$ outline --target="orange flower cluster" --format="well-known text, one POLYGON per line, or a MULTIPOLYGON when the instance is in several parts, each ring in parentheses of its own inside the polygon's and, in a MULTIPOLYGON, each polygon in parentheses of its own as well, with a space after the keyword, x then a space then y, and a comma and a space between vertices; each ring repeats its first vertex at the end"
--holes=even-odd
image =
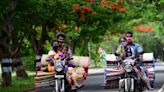
POLYGON ((72 7, 72 8, 74 11, 78 11, 80 8, 80 4, 74 4, 72 7))
POLYGON ((92 11, 92 8, 88 6, 82 6, 80 10, 80 20, 85 21, 86 20, 86 16, 85 15, 92 11))
POLYGON ((100 3, 101 6, 107 6, 113 3, 105 0, 101 0, 100 3))
POLYGON ((112 5, 112 9, 118 10, 120 7, 121 6, 117 3, 116 3, 112 5))
POLYGON ((137 25, 139 26, 136 26, 133 28, 140 32, 151 32, 152 31, 152 27, 145 27, 141 25, 137 25))
POLYGON ((88 6, 80 6, 80 4, 74 4, 72 7, 73 11, 80 12, 80 14, 86 14, 92 11, 92 8, 88 6))
POLYGON ((127 8, 123 7, 122 8, 123 2, 123 0, 119 0, 117 3, 113 4, 112 9, 119 10, 121 12, 127 12, 127 8))
POLYGON ((89 2, 96 2, 96 0, 84 0, 82 1, 89 2))
POLYGON ((127 10, 127 8, 120 8, 119 11, 122 12, 126 12, 127 10))
POLYGON ((127 8, 123 7, 122 6, 122 9, 120 5, 116 3, 117 4, 113 4, 112 9, 117 10, 118 10, 123 13, 128 11, 127 8))
POLYGON ((124 0, 123 2, 123 0, 119 0, 117 3, 120 5, 123 5, 124 0))
POLYGON ((104 7, 104 6, 107 7, 112 8, 114 10, 118 10, 123 13, 126 12, 127 12, 127 8, 122 7, 123 3, 123 0, 119 0, 117 3, 111 2, 105 0, 101 0, 100 3, 100 5, 104 7))
MULTIPOLYGON (((76 4, 72 6, 73 11, 77 12, 80 16, 80 20, 85 21, 86 19, 86 14, 87 14, 93 11, 91 7, 83 5, 84 6, 80 6, 80 4, 76 4)), ((94 14, 95 14, 95 13, 94 12, 94 14)))
POLYGON ((81 9, 81 14, 85 14, 90 12, 91 10, 92 12, 92 8, 88 6, 83 6, 81 9), (82 13, 82 11, 83 11, 83 12, 82 13))

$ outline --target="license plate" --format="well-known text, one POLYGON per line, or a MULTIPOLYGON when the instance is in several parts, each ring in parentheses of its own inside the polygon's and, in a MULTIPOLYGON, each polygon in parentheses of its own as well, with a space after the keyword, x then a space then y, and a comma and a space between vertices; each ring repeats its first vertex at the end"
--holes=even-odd
POLYGON ((55 78, 64 78, 64 75, 55 75, 55 78))

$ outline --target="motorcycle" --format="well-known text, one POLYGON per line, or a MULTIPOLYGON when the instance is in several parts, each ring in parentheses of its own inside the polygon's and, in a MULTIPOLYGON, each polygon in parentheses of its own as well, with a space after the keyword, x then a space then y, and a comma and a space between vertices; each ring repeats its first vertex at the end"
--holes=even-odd
POLYGON ((55 80, 55 92, 66 92, 66 86, 65 88, 66 81, 66 77, 64 69, 64 65, 62 61, 61 60, 57 60, 59 61, 55 62, 54 66, 55 68, 55 72, 54 76, 55 80))
POLYGON ((146 85, 144 81, 142 80, 140 76, 137 75, 136 70, 136 65, 135 67, 137 59, 126 59, 124 60, 123 61, 121 65, 122 65, 122 70, 124 71, 124 75, 123 76, 119 81, 119 92, 142 92, 144 91, 146 87, 145 85, 146 85))
MULTIPOLYGON (((54 82, 50 83, 51 87, 55 88, 54 89, 54 92, 77 92, 78 89, 84 86, 85 81, 87 76, 86 77, 87 73, 85 70, 85 68, 81 67, 80 67, 76 64, 77 60, 77 57, 75 57, 67 59, 63 58, 63 56, 61 55, 59 55, 59 59, 56 61, 52 60, 54 59, 50 57, 51 58, 47 58, 47 62, 48 60, 49 62, 54 64, 51 64, 55 66, 53 66, 54 68, 53 70, 55 71, 54 76, 54 80, 55 78, 54 82), (74 83, 72 79, 73 74, 72 74, 73 72, 69 70, 73 68, 74 68, 75 68, 76 71, 74 72, 77 79, 78 87, 72 89, 72 83, 74 83)), ((84 58, 79 60, 85 60, 83 59, 85 58, 81 57, 80 58, 84 58)))
POLYGON ((69 85, 69 84, 66 77, 66 73, 65 60, 61 59, 60 59, 54 62, 51 58, 51 60, 46 60, 48 61, 54 65, 54 72, 55 70, 54 77, 55 81, 54 82, 56 83, 52 83, 50 84, 52 88, 53 87, 54 87, 54 91, 52 92, 73 92, 75 91, 71 90, 71 85, 69 85))

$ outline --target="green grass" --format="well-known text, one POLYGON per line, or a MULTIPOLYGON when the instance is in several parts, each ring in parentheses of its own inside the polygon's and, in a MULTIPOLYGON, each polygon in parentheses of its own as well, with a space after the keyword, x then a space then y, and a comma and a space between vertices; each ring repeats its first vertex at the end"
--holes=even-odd
POLYGON ((3 88, 4 87, 0 87, 1 92, 24 92, 25 90, 34 88, 34 75, 29 75, 28 78, 16 78, 16 76, 13 76, 12 79, 12 86, 3 88))

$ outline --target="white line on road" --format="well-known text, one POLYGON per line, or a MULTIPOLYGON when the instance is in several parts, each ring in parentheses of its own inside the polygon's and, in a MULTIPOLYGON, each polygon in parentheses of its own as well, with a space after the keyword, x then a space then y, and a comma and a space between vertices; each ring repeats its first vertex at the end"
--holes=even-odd
POLYGON ((157 91, 160 92, 164 92, 164 83, 163 86, 157 91))

